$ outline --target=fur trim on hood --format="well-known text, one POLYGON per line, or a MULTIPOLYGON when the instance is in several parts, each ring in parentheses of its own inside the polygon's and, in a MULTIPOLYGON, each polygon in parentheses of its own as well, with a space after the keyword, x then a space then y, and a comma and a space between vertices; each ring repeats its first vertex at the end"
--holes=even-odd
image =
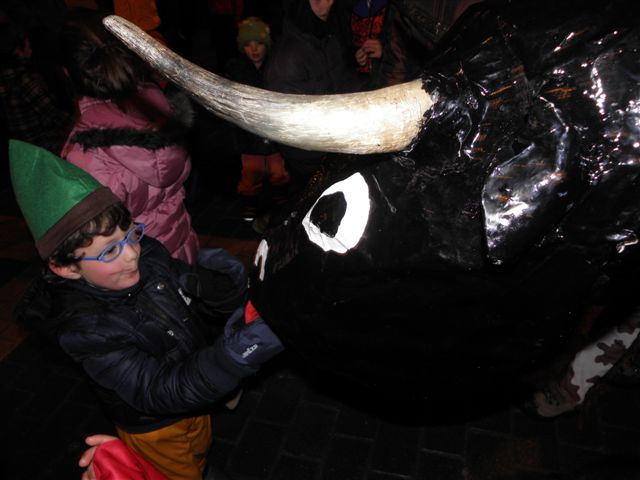
POLYGON ((158 150, 173 145, 182 143, 185 134, 185 130, 173 124, 164 128, 157 130, 148 129, 142 130, 138 130, 130 128, 97 128, 80 131, 73 135, 72 141, 82 146, 85 151, 95 148, 102 148, 114 146, 132 146, 144 148, 150 150, 158 150))

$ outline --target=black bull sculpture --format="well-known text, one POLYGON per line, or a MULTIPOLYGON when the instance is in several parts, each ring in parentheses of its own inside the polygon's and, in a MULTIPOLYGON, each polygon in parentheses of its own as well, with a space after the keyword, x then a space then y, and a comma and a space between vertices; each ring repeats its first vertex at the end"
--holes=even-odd
MULTIPOLYGON (((252 111, 276 105, 270 94, 264 97, 265 106, 252 105, 237 117, 234 111, 248 94, 244 91, 234 100, 227 92, 239 87, 209 74, 213 87, 184 80, 192 66, 180 58, 163 63, 173 53, 149 43, 142 33, 112 17, 104 22, 127 45, 218 114, 243 127, 282 142, 313 149, 360 153, 392 151, 388 154, 350 155, 325 172, 323 181, 311 186, 281 223, 267 232, 260 244, 251 281, 253 303, 289 347, 320 368, 380 392, 391 391, 425 399, 507 384, 557 351, 575 327, 584 308, 592 303, 632 304, 637 301, 638 237, 640 230, 640 38, 636 0, 601 2, 527 2, 483 5, 464 15, 428 62, 417 84, 433 103, 420 104, 418 128, 404 147, 375 145, 360 150, 353 137, 334 147, 296 141, 313 128, 321 129, 310 137, 336 137, 355 126, 340 123, 337 134, 323 132, 323 115, 305 106, 310 123, 288 137, 279 117, 252 122, 252 111), (202 90, 210 89, 213 99, 202 99, 202 90)), ((380 138, 390 128, 371 117, 363 121, 380 138)), ((283 104, 311 101, 308 97, 283 96, 283 104)), ((337 97, 338 105, 352 97, 337 97)), ((390 93, 392 104, 401 102, 390 93)))

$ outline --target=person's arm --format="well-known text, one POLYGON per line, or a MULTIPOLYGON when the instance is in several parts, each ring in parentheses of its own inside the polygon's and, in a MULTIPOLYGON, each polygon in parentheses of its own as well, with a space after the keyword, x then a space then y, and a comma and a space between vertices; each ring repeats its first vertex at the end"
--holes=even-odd
MULTIPOLYGON (((106 389, 114 391, 121 399, 136 409, 151 414, 173 414, 184 413, 210 405, 235 389, 243 378, 256 372, 262 363, 282 350, 283 346, 263 321, 244 324, 240 321, 245 309, 239 308, 229 320, 224 334, 217 339, 214 344, 193 353, 177 364, 167 360, 165 355, 153 355, 140 349, 136 339, 139 334, 136 329, 137 318, 135 314, 121 322, 130 323, 130 329, 123 328, 102 335, 96 326, 108 320, 103 317, 85 318, 78 327, 61 335, 58 340, 63 349, 77 361, 94 381, 106 389)), ((167 345, 165 349, 180 348, 176 341, 174 345, 167 345)), ((172 338, 168 333, 166 341, 171 342, 172 338)))
POLYGON ((226 320, 236 309, 244 305, 247 295, 248 280, 244 266, 240 260, 221 248, 202 248, 198 253, 196 263, 191 265, 176 259, 171 259, 176 277, 184 293, 193 299, 192 307, 198 306, 198 311, 212 317, 222 317, 226 320))

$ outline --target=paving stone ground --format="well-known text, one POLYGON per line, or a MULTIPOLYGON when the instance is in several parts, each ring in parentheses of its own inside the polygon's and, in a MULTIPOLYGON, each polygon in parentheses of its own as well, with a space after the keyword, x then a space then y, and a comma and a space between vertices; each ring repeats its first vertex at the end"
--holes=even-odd
MULTIPOLYGON (((639 457, 637 408, 640 397, 637 389, 607 388, 585 413, 548 421, 533 419, 512 407, 473 420, 434 425, 397 423, 346 402, 329 385, 310 384, 285 355, 268 367, 265 372, 247 383, 239 406, 231 412, 221 407, 214 409, 215 442, 209 460, 236 480, 424 480, 519 480, 579 478, 635 478, 638 473, 639 457), (616 469, 627 469, 618 476, 612 476, 616 469), (598 471, 603 473, 602 477, 588 476, 598 471)), ((85 435, 98 432, 113 433, 113 429, 103 415, 86 379, 56 351, 30 335, 10 356, 0 363, 2 411, 1 427, 2 455, 0 470, 2 479, 79 479, 81 472, 75 463, 84 449, 82 441, 85 435)))

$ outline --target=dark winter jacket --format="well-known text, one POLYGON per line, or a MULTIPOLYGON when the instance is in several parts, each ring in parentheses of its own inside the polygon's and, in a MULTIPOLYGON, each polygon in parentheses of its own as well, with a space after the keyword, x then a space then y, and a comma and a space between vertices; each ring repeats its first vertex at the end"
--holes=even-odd
MULTIPOLYGON (((265 59, 260 69, 257 69, 251 60, 246 55, 242 54, 237 57, 230 60, 226 66, 226 76, 230 79, 240 83, 260 88, 264 88, 264 82, 263 78, 265 68, 268 58, 265 59)), ((240 153, 256 155, 270 155, 278 151, 277 146, 265 138, 258 136, 247 131, 236 127, 234 131, 240 153)))
POLYGON ((265 73, 265 85, 268 90, 286 93, 307 94, 323 94, 346 93, 360 90, 361 85, 358 80, 355 53, 348 29, 348 20, 335 4, 326 23, 317 18, 311 9, 308 1, 299 1, 292 4, 283 21, 283 31, 273 47, 265 73))
POLYGON ((276 348, 268 353, 275 354, 280 349, 267 334, 257 339, 255 328, 269 329, 263 322, 250 331, 255 322, 236 330, 228 323, 224 334, 216 337, 215 332, 195 310, 196 304, 202 307, 205 301, 208 312, 215 316, 242 319, 245 277, 238 261, 227 255, 214 262, 225 271, 197 268, 171 258, 165 248, 156 240, 144 237, 139 267, 141 278, 137 285, 122 291, 108 291, 96 288, 81 280, 67 280, 56 276, 41 282, 22 303, 27 306, 18 313, 19 320, 54 337, 65 352, 80 365, 93 381, 110 417, 121 428, 132 433, 154 430, 196 413, 235 389, 241 379, 257 371, 257 364, 245 361, 247 354, 242 355, 248 345, 255 350, 276 348))

